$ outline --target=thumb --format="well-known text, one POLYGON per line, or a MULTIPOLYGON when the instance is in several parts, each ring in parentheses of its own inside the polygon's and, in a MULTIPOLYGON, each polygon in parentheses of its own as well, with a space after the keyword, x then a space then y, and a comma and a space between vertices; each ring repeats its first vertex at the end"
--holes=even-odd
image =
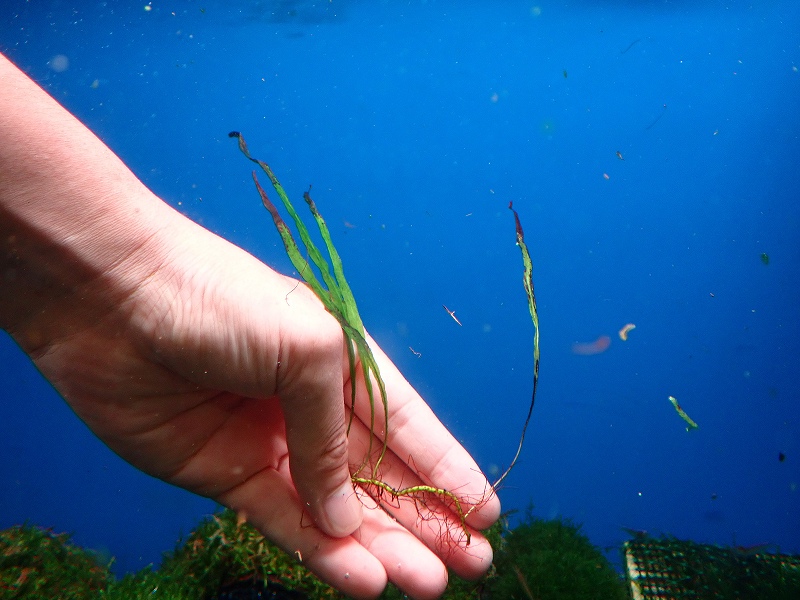
POLYGON ((305 348, 293 366, 290 362, 286 366, 285 387, 279 391, 285 422, 291 474, 305 509, 323 532, 335 537, 343 537, 352 533, 360 526, 362 518, 362 505, 354 490, 350 476, 343 392, 343 371, 344 349, 341 331, 339 328, 328 343, 317 337, 310 348, 305 348))

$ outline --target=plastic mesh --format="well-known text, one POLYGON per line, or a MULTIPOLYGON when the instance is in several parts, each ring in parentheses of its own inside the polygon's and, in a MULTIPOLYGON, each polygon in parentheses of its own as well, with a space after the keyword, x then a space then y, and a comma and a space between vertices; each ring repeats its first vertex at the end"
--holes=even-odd
POLYGON ((728 598, 740 600, 751 599, 800 599, 800 556, 767 553, 762 548, 746 549, 721 547, 668 538, 643 537, 625 542, 624 547, 627 575, 634 600, 679 599, 706 599, 723 600, 728 598))

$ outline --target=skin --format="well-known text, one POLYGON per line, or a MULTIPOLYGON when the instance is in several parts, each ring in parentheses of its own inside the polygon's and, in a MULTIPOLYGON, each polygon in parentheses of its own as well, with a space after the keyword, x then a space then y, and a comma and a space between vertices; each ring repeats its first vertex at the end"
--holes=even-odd
MULTIPOLYGON (((332 585, 355 598, 375 598, 390 579, 413 598, 438 598, 447 583, 446 565, 465 578, 477 578, 489 568, 492 556, 488 542, 476 532, 465 548, 452 511, 438 503, 402 504, 392 519, 365 496, 354 492, 349 473, 362 462, 369 435, 369 406, 364 381, 359 381, 356 417, 349 440, 345 432, 350 393, 347 356, 340 327, 309 290, 183 216, 150 192, 98 138, 6 59, 0 55, 0 241, 2 245, 0 324, 29 356, 84 423, 117 454, 145 472, 237 510, 266 535, 332 585)), ((501 505, 470 455, 453 438, 383 352, 370 340, 390 397, 390 450, 382 466, 384 480, 398 488, 421 483, 452 490, 482 505, 467 518, 471 528, 486 528, 498 518, 501 505)))

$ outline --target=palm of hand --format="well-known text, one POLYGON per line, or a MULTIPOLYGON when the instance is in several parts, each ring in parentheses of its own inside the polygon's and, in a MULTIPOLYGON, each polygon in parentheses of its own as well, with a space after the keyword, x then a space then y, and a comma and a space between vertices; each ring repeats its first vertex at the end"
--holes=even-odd
MULTIPOLYGON (((348 364, 339 327, 308 290, 235 249, 249 274, 205 266, 195 278, 205 282, 200 288, 179 286, 169 295, 160 290, 145 311, 141 302, 114 303, 89 325, 84 321, 70 326, 70 333, 34 355, 39 368, 68 401, 77 415, 115 452, 141 470, 238 510, 279 546, 296 555, 327 582, 357 597, 372 597, 384 588, 387 577, 417 597, 437 597, 448 579, 443 563, 405 527, 435 547, 435 531, 420 531, 418 520, 407 510, 398 523, 379 510, 366 510, 363 523, 350 537, 332 538, 315 526, 293 480, 289 461, 292 431, 316 408, 317 396, 335 394, 334 427, 344 428, 344 407, 349 404, 348 364), (284 395, 310 399, 292 404, 290 414, 283 412, 284 395), (164 316, 175 306, 194 308, 176 316, 164 316), (261 286, 241 285, 256 280, 261 286)), ((479 535, 467 552, 447 548, 443 557, 458 573, 475 577, 488 567, 492 551, 479 535)), ((351 444, 351 465, 361 463, 369 428, 357 422, 354 429, 362 444, 351 444)), ((395 476, 408 481, 413 474, 393 453, 388 463, 395 476)), ((491 522, 499 507, 493 497, 485 518, 474 523, 491 522)), ((362 392, 359 401, 362 415, 368 409, 362 392)), ((375 507, 370 498, 361 497, 367 506, 375 507)))

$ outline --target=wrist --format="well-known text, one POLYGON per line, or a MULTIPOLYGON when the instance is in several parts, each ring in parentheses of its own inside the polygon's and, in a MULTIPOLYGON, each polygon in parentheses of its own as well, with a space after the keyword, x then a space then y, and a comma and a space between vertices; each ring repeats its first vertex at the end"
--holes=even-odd
POLYGON ((28 352, 78 326, 84 320, 99 317, 133 291, 164 247, 162 231, 182 217, 153 195, 98 138, 0 54, 0 245, 0 326, 9 331, 28 352))
MULTIPOLYGON (((109 199, 120 204, 106 216, 88 215, 82 222, 73 215, 65 215, 55 223, 37 219, 32 215, 0 208, 0 239, 4 241, 2 275, 5 284, 0 289, 0 325, 11 334, 25 351, 31 353, 79 330, 99 322, 107 315, 125 306, 146 278, 164 262, 169 251, 166 231, 180 216, 153 195, 147 199, 143 193, 135 208, 128 206, 129 198, 109 199)), ((90 201, 78 197, 70 200, 80 205, 91 205, 90 201)))

